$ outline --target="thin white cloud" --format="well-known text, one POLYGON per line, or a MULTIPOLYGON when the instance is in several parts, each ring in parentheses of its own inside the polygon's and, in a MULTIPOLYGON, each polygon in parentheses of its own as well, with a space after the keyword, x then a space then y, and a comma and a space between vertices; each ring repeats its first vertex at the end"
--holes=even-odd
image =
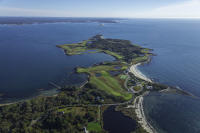
POLYGON ((188 1, 172 5, 165 6, 157 8, 147 12, 143 12, 134 14, 136 18, 137 17, 141 17, 154 18, 200 18, 200 0, 192 0, 188 1))
POLYGON ((64 11, 50 10, 46 10, 30 9, 16 8, 4 7, 0 7, 0 16, 60 16, 58 17, 66 16, 70 16, 72 15, 71 12, 64 11))
POLYGON ((189 0, 184 2, 183 2, 157 8, 147 10, 143 12, 138 11, 134 11, 134 7, 133 6, 133 10, 126 10, 106 11, 101 11, 87 12, 78 10, 74 11, 68 11, 48 10, 28 9, 18 8, 4 7, 0 7, 0 16, 48 16, 67 17, 117 17, 146 18, 200 18, 200 0, 189 0))

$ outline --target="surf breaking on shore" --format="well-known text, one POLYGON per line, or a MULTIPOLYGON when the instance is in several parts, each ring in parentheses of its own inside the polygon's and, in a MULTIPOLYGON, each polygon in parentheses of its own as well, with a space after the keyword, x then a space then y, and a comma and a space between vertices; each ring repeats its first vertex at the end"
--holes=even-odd
MULTIPOLYGON (((148 95, 148 92, 147 92, 142 95, 135 98, 134 102, 134 106, 136 115, 139 120, 140 121, 138 121, 145 130, 150 133, 157 133, 155 129, 152 126, 147 120, 144 113, 143 100, 145 95, 148 95)), ((132 73, 138 78, 139 78, 148 82, 151 82, 152 84, 153 81, 140 72, 137 67, 140 65, 141 65, 141 63, 137 63, 137 64, 131 66, 129 70, 132 73)))
POLYGON ((136 115, 139 120, 140 121, 138 121, 145 130, 149 133, 157 133, 156 131, 152 126, 147 120, 144 113, 143 102, 143 97, 146 95, 148 95, 148 92, 147 92, 142 95, 135 98, 134 105, 136 115))
POLYGON ((147 77, 141 72, 139 71, 137 67, 140 65, 141 65, 141 63, 137 63, 137 64, 131 66, 129 71, 135 75, 136 77, 149 82, 152 82, 152 80, 147 77))

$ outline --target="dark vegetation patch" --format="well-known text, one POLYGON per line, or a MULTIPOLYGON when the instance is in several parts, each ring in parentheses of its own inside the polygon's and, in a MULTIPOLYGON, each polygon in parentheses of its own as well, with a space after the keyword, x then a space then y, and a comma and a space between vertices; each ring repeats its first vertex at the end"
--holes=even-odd
POLYGON ((113 76, 116 76, 122 73, 122 71, 109 71, 109 74, 113 76))
POLYGON ((32 133, 39 132, 43 132, 47 133, 54 132, 79 132, 83 131, 83 127, 86 126, 88 122, 96 121, 95 109, 85 110, 86 115, 80 114, 75 114, 74 112, 68 113, 57 113, 61 109, 66 108, 66 105, 70 105, 74 106, 77 105, 82 106, 80 105, 95 104, 106 103, 121 102, 121 99, 112 95, 108 95, 108 94, 100 90, 89 84, 88 84, 82 89, 74 87, 70 87, 62 88, 60 93, 56 96, 48 97, 39 97, 29 100, 15 104, 0 107, 0 132, 5 133, 10 132, 15 133, 13 132, 17 132, 23 133, 28 132, 32 133))
POLYGON ((127 62, 131 62, 134 58, 140 57, 140 55, 148 54, 149 53, 148 50, 136 45, 133 45, 129 40, 113 39, 105 39, 101 36, 103 35, 97 35, 90 39, 92 43, 88 44, 86 44, 87 48, 92 49, 96 49, 107 50, 118 54, 122 56, 123 56, 123 60, 127 62), (146 53, 143 52, 145 51, 146 53))
POLYGON ((96 73, 95 75, 96 77, 100 77, 101 75, 101 73, 96 73))

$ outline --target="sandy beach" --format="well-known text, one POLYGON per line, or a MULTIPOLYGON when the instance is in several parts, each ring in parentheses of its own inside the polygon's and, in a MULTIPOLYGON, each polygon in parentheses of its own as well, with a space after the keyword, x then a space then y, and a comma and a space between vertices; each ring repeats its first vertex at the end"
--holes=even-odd
POLYGON ((0 107, 9 105, 17 103, 18 102, 12 102, 14 103, 10 103, 0 104, 0 107))
POLYGON ((152 127, 150 123, 149 124, 145 116, 143 106, 143 97, 149 93, 147 92, 142 95, 135 98, 134 106, 136 115, 138 116, 136 117, 140 120, 138 121, 145 130, 150 133, 157 133, 155 129, 152 127))
POLYGON ((133 65, 130 67, 130 72, 134 74, 136 77, 149 82, 152 82, 152 80, 148 78, 143 74, 139 71, 137 67, 142 64, 140 63, 133 65))
MULTIPOLYGON (((149 92, 145 92, 144 94, 139 96, 135 98, 133 108, 134 106, 136 115, 139 120, 140 121, 138 121, 145 130, 150 133, 157 133, 156 131, 147 120, 144 113, 143 104, 143 98, 146 94, 147 96, 149 92)), ((152 82, 152 80, 148 78, 143 74, 139 71, 137 67, 142 64, 140 63, 133 65, 130 67, 130 72, 134 74, 137 78, 139 78, 148 82, 152 82)))

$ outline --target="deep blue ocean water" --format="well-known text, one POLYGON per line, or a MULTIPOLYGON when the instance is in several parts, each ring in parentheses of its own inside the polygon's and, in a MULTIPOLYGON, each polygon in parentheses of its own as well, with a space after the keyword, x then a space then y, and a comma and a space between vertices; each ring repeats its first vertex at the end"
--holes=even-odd
POLYGON ((49 84, 49 82, 55 82, 59 84, 78 83, 84 82, 84 76, 78 76, 72 73, 76 66, 87 66, 104 61, 109 61, 115 59, 108 55, 102 53, 77 55, 75 56, 66 56, 62 50, 56 47, 56 45, 68 43, 73 43, 81 41, 90 37, 95 34, 89 30, 91 24, 74 24, 68 23, 66 24, 52 24, 18 25, 0 25, 0 63, 1 61, 0 70, 0 92, 3 96, 0 102, 6 102, 15 100, 19 100, 23 98, 28 98, 40 94, 40 90, 46 90, 52 88, 49 84), (86 31, 88 31, 88 35, 85 35, 86 31))
MULTIPOLYGON (((0 25, 0 93, 4 93, 6 100, 14 100, 20 98, 26 98, 38 94, 41 88, 47 89, 50 88, 48 84, 49 81, 55 81, 61 84, 69 83, 71 79, 74 82, 80 82, 84 81, 84 76, 80 76, 76 79, 76 75, 73 75, 74 78, 69 78, 71 73, 75 67, 79 65, 84 66, 88 66, 106 60, 113 60, 113 57, 103 54, 89 54, 73 56, 66 56, 61 49, 57 48, 56 45, 81 41, 97 34, 102 34, 106 37, 132 40, 133 43, 146 47, 154 49, 153 53, 157 54, 150 63, 140 67, 139 68, 143 73, 155 81, 171 85, 178 86, 200 97, 200 52, 200 20, 178 20, 137 19, 122 21, 120 23, 106 24, 102 26, 97 23, 66 23, 44 24, 22 25, 0 25)), ((146 115, 153 125, 159 128, 160 132, 177 133, 200 133, 200 101, 196 99, 192 99, 188 97, 169 94, 162 94, 153 93, 146 97, 144 102, 146 115)))

